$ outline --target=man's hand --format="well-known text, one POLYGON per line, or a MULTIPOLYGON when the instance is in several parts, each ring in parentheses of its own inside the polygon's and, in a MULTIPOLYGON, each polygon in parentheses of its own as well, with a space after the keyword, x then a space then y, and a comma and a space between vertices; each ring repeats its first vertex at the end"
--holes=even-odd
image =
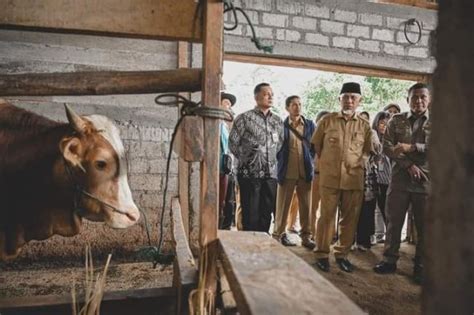
POLYGON ((416 181, 428 180, 426 176, 420 168, 414 164, 413 163, 407 170, 411 177, 413 179, 416 181))
POLYGON ((411 144, 403 143, 398 143, 394 148, 394 152, 397 156, 403 153, 406 153, 415 151, 415 146, 411 144))

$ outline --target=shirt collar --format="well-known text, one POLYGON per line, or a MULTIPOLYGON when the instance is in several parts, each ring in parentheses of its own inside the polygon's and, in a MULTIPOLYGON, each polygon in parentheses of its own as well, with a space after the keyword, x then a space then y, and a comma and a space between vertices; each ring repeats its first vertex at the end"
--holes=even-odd
POLYGON ((270 117, 273 115, 271 110, 271 108, 268 112, 266 116, 264 114, 260 109, 258 106, 255 106, 253 110, 256 113, 264 117, 270 117))
MULTIPOLYGON (((337 115, 338 118, 346 119, 342 112, 343 111, 339 111, 337 115)), ((352 120, 357 120, 356 114, 355 112, 351 118, 348 118, 352 120)))
MULTIPOLYGON (((423 116, 427 119, 429 119, 429 111, 428 109, 420 116, 418 117, 423 117, 423 116)), ((410 119, 413 117, 417 117, 416 116, 411 110, 408 113, 407 118, 410 119)))
POLYGON ((302 125, 304 124, 303 121, 301 114, 298 119, 295 121, 293 121, 290 117, 289 115, 288 117, 290 125, 291 124, 302 125))

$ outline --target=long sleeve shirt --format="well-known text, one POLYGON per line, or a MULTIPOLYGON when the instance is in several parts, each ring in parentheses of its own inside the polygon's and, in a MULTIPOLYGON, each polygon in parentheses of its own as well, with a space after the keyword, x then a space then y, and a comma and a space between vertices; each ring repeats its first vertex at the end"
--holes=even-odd
POLYGON ((281 118, 270 111, 265 115, 257 107, 239 115, 235 120, 229 136, 229 146, 231 151, 238 160, 238 176, 245 178, 277 178, 277 153, 281 148, 283 141, 283 123, 281 118))
POLYGON ((392 176, 390 185, 394 189, 422 193, 427 193, 430 185, 429 177, 430 178, 427 154, 430 131, 430 124, 429 113, 427 110, 424 114, 418 117, 411 112, 405 112, 400 114, 394 115, 388 124, 383 143, 384 152, 392 161, 392 176), (407 169, 414 164, 420 168, 428 180, 423 177, 420 181, 412 179, 407 169), (396 155, 395 148, 398 143, 414 144, 415 151, 396 155))

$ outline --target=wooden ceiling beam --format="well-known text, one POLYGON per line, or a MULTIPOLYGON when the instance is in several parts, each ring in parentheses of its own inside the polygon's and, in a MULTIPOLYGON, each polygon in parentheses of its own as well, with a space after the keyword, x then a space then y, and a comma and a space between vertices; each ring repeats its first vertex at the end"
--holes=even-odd
POLYGON ((44 0, 40 1, 22 0, 11 1, 7 0, 0 0, 0 28, 21 29, 88 34, 127 37, 172 40, 181 40, 195 42, 202 42, 201 28, 202 20, 198 4, 193 0, 161 0, 157 1, 143 0, 103 0, 99 1, 89 0, 76 1, 72 0, 44 0))
POLYGON ((201 90, 202 73, 201 69, 189 69, 184 69, 153 71, 109 71, 87 72, 59 73, 47 73, 39 74, 33 73, 9 75, 0 75, 0 96, 24 96, 77 95, 99 95, 122 94, 139 94, 173 92, 193 92, 201 90))

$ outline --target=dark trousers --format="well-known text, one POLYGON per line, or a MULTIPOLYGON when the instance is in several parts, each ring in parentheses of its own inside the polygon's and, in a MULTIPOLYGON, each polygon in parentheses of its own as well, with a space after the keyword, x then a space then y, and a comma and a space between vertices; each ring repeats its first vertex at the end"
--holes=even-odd
POLYGON ((358 245, 362 245, 370 249, 371 245, 370 236, 375 233, 375 218, 376 198, 367 201, 363 201, 357 228, 356 241, 358 245))
POLYGON ((418 241, 416 246, 415 263, 421 263, 423 247, 423 213, 426 206, 428 194, 422 193, 416 193, 398 190, 389 189, 387 196, 386 208, 387 228, 384 252, 384 260, 390 263, 396 263, 399 257, 399 252, 401 237, 401 232, 409 205, 411 204, 416 228, 418 235, 418 241))
POLYGON ((277 180, 272 178, 261 179, 251 178, 245 178, 239 177, 238 179, 240 190, 240 199, 242 210, 242 223, 244 231, 256 231, 269 232, 270 225, 271 223, 272 213, 275 214, 276 198, 277 184, 277 180))
POLYGON ((220 225, 220 229, 230 230, 235 216, 235 208, 236 204, 235 193, 235 181, 234 176, 230 175, 229 174, 227 182, 227 190, 224 202, 221 224, 220 225))
POLYGON ((378 191, 376 195, 377 201, 377 203, 383 218, 385 224, 387 224, 386 213, 385 214, 386 201, 388 186, 389 185, 379 184, 378 185, 378 191))

